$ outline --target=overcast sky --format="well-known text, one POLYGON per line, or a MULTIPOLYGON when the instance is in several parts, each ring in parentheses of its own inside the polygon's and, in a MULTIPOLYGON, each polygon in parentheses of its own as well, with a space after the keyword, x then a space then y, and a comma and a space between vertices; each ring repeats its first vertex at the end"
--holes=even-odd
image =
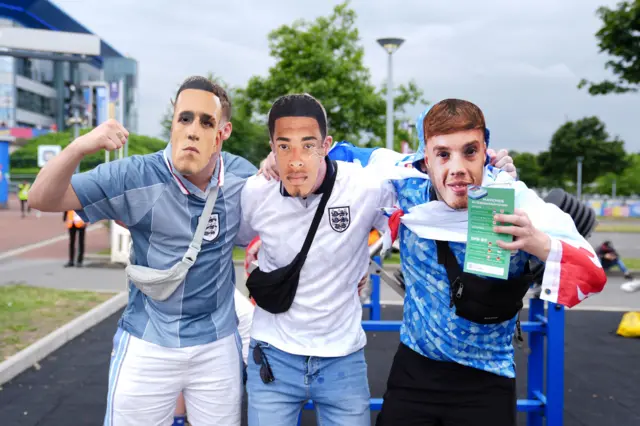
MULTIPOLYGON (((464 98, 477 104, 483 109, 492 133, 492 146, 532 152, 547 150, 552 133, 565 121, 597 114, 604 122, 610 134, 621 136, 628 151, 640 152, 640 94, 593 97, 575 87, 583 77, 596 81, 610 76, 603 66, 607 58, 599 54, 594 34, 601 24, 594 12, 601 5, 614 5, 619 0, 538 0, 534 1, 482 0, 425 1, 421 0, 358 0, 351 3, 358 16, 357 22, 365 52, 365 65, 370 68, 374 84, 379 85, 386 80, 386 54, 375 40, 380 37, 401 37, 407 40, 394 56, 394 82, 399 83, 414 79, 423 90, 428 101, 433 102, 450 97, 464 98)), ((309 19, 328 14, 339 1, 260 0, 191 0, 180 2, 173 0, 53 0, 57 5, 119 51, 138 60, 139 70, 139 132, 152 136, 160 135, 160 120, 170 98, 185 77, 212 71, 230 84, 241 86, 253 75, 266 75, 274 60, 268 54, 267 35, 271 30, 299 18, 309 19)), ((421 108, 411 111, 412 121, 421 108)))

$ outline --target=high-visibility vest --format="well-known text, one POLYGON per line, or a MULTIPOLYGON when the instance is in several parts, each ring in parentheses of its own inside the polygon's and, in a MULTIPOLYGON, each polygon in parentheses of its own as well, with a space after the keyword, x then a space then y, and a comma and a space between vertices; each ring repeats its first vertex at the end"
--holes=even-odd
POLYGON ((67 228, 70 229, 73 227, 78 228, 83 228, 85 227, 85 223, 81 218, 75 211, 71 210, 67 211, 66 222, 67 228))
POLYGON ((28 193, 30 188, 30 184, 26 183, 28 184, 19 184, 18 186, 19 190, 18 195, 19 200, 27 200, 28 198, 28 193))
POLYGON ((368 246, 370 246, 372 245, 380 239, 380 233, 375 229, 374 229, 370 231, 368 241, 368 246))

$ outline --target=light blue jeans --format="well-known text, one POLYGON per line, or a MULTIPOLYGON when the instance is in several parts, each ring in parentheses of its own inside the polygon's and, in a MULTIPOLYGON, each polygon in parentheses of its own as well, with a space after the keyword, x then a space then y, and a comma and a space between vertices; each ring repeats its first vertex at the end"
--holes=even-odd
POLYGON ((343 357, 327 358, 292 355, 263 342, 251 339, 247 367, 248 419, 249 426, 296 426, 303 405, 309 400, 314 400, 318 426, 370 426, 370 394, 367 373, 367 367, 363 349, 343 357), (255 362, 253 355, 256 344, 260 346, 271 368, 275 380, 267 384, 263 383, 260 376, 261 365, 255 362))

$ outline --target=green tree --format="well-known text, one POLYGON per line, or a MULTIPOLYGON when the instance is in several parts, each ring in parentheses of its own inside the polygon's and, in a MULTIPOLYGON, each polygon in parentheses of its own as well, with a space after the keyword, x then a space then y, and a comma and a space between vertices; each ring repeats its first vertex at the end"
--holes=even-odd
POLYGON ((578 88, 588 86, 588 90, 591 95, 605 95, 611 93, 637 92, 640 87, 640 0, 632 0, 619 2, 615 8, 601 7, 597 9, 597 14, 602 21, 602 27, 596 34, 599 44, 600 52, 605 52, 614 58, 606 62, 605 67, 611 70, 616 77, 617 81, 606 80, 599 83, 588 82, 585 78, 579 83, 578 88))
MULTIPOLYGON (((66 132, 52 133, 36 137, 30 140, 23 146, 11 154, 10 161, 11 174, 37 174, 39 170, 37 163, 38 149, 38 145, 59 145, 64 149, 72 140, 71 130, 66 132)), ((156 152, 165 148, 166 142, 159 139, 136 134, 130 134, 128 140, 129 147, 128 150, 129 155, 141 155, 156 152)), ((86 157, 81 161, 80 168, 81 171, 89 170, 104 162, 104 151, 86 157)), ((81 136, 87 133, 92 129, 82 129, 80 132, 81 136)))
POLYGON ((611 194, 612 192, 614 181, 616 188, 616 195, 623 196, 628 196, 636 194, 640 194, 640 154, 631 154, 628 158, 629 166, 619 175, 610 172, 596 179, 596 192, 602 194, 611 194))
POLYGON ((233 104, 232 122, 233 128, 231 136, 223 145, 223 150, 243 157, 256 166, 267 156, 270 150, 268 129, 266 125, 261 123, 253 117, 252 111, 250 103, 238 89, 230 89, 229 91, 233 104))
POLYGON ((568 189, 566 183, 563 177, 551 176, 545 173, 545 170, 548 170, 553 165, 549 164, 550 160, 550 155, 549 151, 543 151, 537 155, 537 162, 540 168, 540 174, 538 180, 538 188, 550 188, 559 187, 564 189, 568 189))
POLYGON ((582 179, 583 185, 591 183, 600 176, 608 172, 619 174, 629 165, 624 148, 624 142, 616 137, 612 139, 605 129, 605 125, 596 117, 587 117, 577 121, 564 123, 553 135, 548 153, 543 158, 542 171, 546 176, 548 182, 562 185, 567 181, 576 182, 577 157, 583 156, 582 179))
MULTIPOLYGON (((296 20, 292 25, 284 25, 268 34, 270 53, 277 63, 269 69, 268 77, 256 76, 250 79, 245 90, 247 98, 251 100, 256 112, 266 114, 275 99, 285 94, 306 92, 320 100, 326 109, 331 133, 335 140, 348 140, 355 143, 367 142, 371 145, 384 145, 386 116, 385 88, 378 90, 371 82, 370 72, 363 62, 364 50, 359 44, 359 32, 355 25, 356 14, 346 2, 336 6, 328 17, 320 17, 313 21, 296 20)), ((421 91, 414 82, 395 88, 394 107, 396 112, 395 133, 395 149, 400 149, 400 140, 408 140, 408 133, 400 128, 400 123, 404 121, 402 116, 408 106, 424 102, 421 91)))
POLYGON ((529 188, 539 188, 540 186, 541 168, 538 162, 538 155, 526 152, 521 153, 513 151, 510 154, 513 159, 514 164, 517 168, 518 174, 518 179, 524 182, 529 188))
MULTIPOLYGON (((230 87, 220 78, 209 72, 206 77, 210 80, 224 87, 228 94, 232 104, 232 114, 231 121, 233 126, 233 130, 230 137, 223 145, 223 150, 243 157, 252 163, 257 166, 261 160, 265 158, 269 151, 269 138, 268 131, 265 125, 260 123, 255 119, 251 108, 251 104, 246 98, 243 92, 236 88, 230 87)), ((174 109, 172 100, 169 104, 166 111, 161 120, 162 132, 162 136, 166 141, 170 140, 174 109)))

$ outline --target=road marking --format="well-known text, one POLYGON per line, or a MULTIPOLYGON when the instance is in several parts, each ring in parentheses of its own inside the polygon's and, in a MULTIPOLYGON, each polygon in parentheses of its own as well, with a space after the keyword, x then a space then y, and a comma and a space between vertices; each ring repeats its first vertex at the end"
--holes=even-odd
MULTIPOLYGON (((31 244, 14 249, 10 250, 0 253, 0 261, 8 258, 17 256, 30 251, 44 247, 65 240, 69 238, 69 234, 67 233, 36 243, 31 244)), ((86 232, 89 232, 99 228, 103 227, 103 224, 94 224, 86 227, 86 232)))

